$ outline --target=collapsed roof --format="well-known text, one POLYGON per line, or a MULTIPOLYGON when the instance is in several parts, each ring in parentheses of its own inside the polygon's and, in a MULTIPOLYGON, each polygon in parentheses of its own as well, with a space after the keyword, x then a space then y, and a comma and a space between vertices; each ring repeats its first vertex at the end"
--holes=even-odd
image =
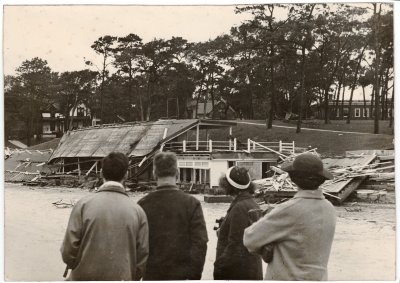
POLYGON ((86 128, 68 132, 62 138, 58 146, 50 158, 49 163, 53 162, 57 159, 62 158, 87 157, 101 158, 115 151, 121 152, 131 157, 137 157, 146 156, 163 143, 170 141, 185 132, 197 126, 204 129, 227 127, 237 124, 233 122, 207 120, 189 119, 187 120, 162 120, 130 124, 123 124, 110 126, 86 128))

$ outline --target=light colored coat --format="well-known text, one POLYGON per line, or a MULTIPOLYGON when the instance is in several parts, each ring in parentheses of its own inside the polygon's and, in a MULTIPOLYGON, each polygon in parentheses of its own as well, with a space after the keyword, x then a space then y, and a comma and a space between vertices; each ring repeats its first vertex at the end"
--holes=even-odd
POLYGON ((148 225, 146 216, 142 208, 129 198, 121 184, 116 182, 107 182, 100 187, 98 192, 79 200, 72 210, 61 251, 63 260, 72 270, 69 280, 78 281, 101 281, 138 280, 143 274, 148 254, 148 225))
POLYGON ((336 220, 336 213, 332 204, 324 198, 321 190, 309 191, 311 190, 300 190, 291 200, 279 205, 257 222, 245 230, 244 237, 244 244, 250 252, 255 252, 265 245, 270 244, 274 244, 273 259, 268 265, 265 277, 266 280, 307 280, 312 281, 327 280, 327 266, 334 235, 336 220))

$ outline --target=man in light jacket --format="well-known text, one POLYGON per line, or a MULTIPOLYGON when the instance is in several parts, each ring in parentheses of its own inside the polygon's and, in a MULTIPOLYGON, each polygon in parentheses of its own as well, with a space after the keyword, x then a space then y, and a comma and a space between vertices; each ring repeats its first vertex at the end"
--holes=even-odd
POLYGON ((143 279, 155 281, 164 280, 200 280, 204 266, 208 239, 205 221, 200 201, 178 189, 176 183, 179 174, 176 155, 169 152, 162 152, 155 155, 153 163, 153 172, 157 182, 157 187, 156 191, 150 193, 137 203, 142 206, 147 216, 149 224, 149 244, 150 248, 146 271, 143 279))
POLYGON ((139 280, 143 275, 148 254, 148 225, 145 213, 126 193, 123 183, 127 176, 128 159, 123 153, 111 153, 102 160, 102 174, 105 182, 98 191, 78 201, 72 210, 61 250, 63 260, 72 271, 68 279, 75 281, 115 281, 124 280, 128 281, 139 280))
POLYGON ((334 178, 328 171, 323 168, 323 164, 319 157, 313 154, 307 153, 296 157, 294 161, 282 167, 283 170, 288 172, 291 179, 300 188, 294 198, 276 207, 257 222, 245 230, 244 237, 244 244, 250 252, 259 252, 266 245, 273 245, 273 259, 268 265, 265 280, 305 280, 312 281, 327 280, 327 266, 335 230, 336 218, 335 209, 331 203, 327 201, 319 187, 326 179, 334 178))

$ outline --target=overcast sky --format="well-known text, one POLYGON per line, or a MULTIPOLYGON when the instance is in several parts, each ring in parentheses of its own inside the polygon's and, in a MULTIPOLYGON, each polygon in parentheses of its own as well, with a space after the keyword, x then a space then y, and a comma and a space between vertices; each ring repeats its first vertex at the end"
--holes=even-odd
POLYGON ((60 72, 85 69, 83 56, 94 61, 98 57, 90 47, 95 40, 104 35, 124 36, 130 33, 137 33, 146 43, 154 38, 168 39, 174 36, 180 36, 190 41, 206 41, 224 33, 228 33, 231 27, 238 24, 245 19, 246 15, 238 15, 234 13, 235 6, 4 6, 4 71, 6 75, 15 73, 15 69, 25 60, 37 57, 47 60, 52 70, 60 72))
MULTIPOLYGON (((47 60, 48 64, 52 70, 58 72, 80 70, 85 69, 84 57, 96 63, 101 64, 100 57, 90 47, 95 40, 104 35, 123 36, 132 33, 139 35, 145 43, 155 38, 169 39, 173 36, 180 36, 192 42, 205 41, 228 32, 232 26, 238 25, 250 16, 246 14, 234 14, 235 5, 181 6, 159 6, 121 5, 117 6, 105 5, 63 5, 47 6, 43 5, 29 6, 23 5, 15 6, 12 0, 4 0, 11 4, 4 6, 3 21, 3 66, 5 75, 15 75, 15 70, 25 60, 37 57, 47 60)), ((355 99, 362 99, 360 90, 357 90, 355 99)), ((360 2, 355 5, 362 5, 360 2)), ((264 2, 272 2, 268 0, 264 2)))

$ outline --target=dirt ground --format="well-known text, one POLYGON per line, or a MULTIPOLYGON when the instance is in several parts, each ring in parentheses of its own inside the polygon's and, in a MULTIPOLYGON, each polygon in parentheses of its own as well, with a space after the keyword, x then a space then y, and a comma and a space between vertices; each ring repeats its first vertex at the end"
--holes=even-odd
MULTIPOLYGON (((61 199, 65 202, 76 201, 90 193, 81 189, 28 187, 14 184, 5 184, 5 280, 10 281, 62 281, 65 266, 62 261, 59 251, 71 209, 67 208, 56 208, 52 203, 61 199)), ((395 250, 396 216, 394 204, 349 204, 337 208, 338 215, 336 232, 329 264, 329 280, 395 280, 395 250)), ((229 205, 225 204, 210 204, 202 202, 209 233, 208 251, 202 279, 212 279, 213 265, 217 239, 213 229, 216 219, 224 215, 229 205)), ((133 201, 138 201, 144 194, 136 194, 131 196, 133 201)), ((199 200, 203 200, 202 196, 198 195, 199 200)))

